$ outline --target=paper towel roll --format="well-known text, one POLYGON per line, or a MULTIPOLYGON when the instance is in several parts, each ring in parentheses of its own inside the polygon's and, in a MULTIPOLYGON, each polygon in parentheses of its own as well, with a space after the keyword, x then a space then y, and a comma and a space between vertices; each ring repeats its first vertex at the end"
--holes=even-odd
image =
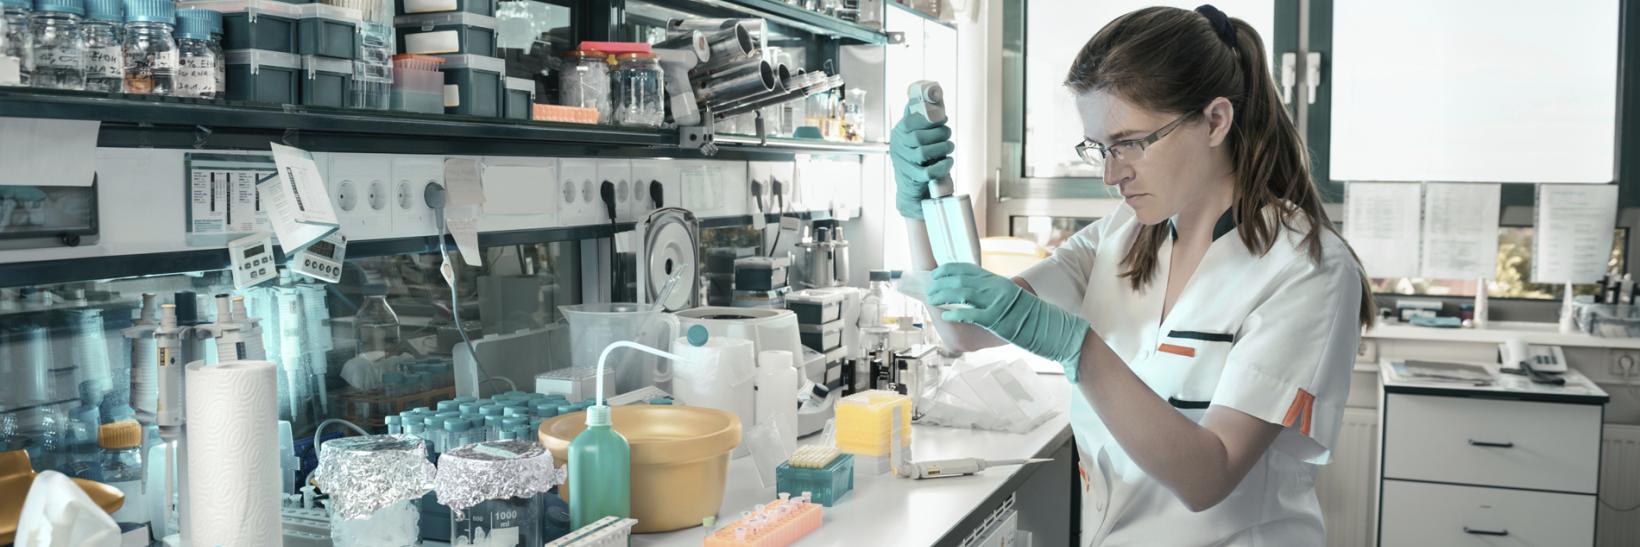
POLYGON ((196 546, 238 546, 279 545, 282 541, 280 513, 280 474, 275 365, 265 361, 238 361, 206 366, 196 362, 187 366, 185 374, 186 394, 188 542, 196 546))

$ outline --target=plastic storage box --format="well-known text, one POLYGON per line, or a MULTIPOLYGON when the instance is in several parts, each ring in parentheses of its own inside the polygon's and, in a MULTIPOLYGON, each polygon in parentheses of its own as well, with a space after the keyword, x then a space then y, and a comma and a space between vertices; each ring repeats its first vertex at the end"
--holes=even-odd
POLYGON ((284 104, 296 104, 300 97, 300 82, 304 76, 300 57, 291 53, 257 50, 243 50, 225 52, 227 87, 227 99, 232 100, 284 104))
POLYGON ((789 462, 784 462, 776 469, 777 483, 776 491, 797 494, 804 492, 811 492, 813 501, 827 507, 832 506, 853 487, 854 471, 853 456, 849 454, 841 454, 824 467, 819 469, 796 467, 791 466, 789 462))
POLYGON ((497 20, 492 17, 461 12, 400 16, 395 19, 399 51, 403 53, 437 55, 448 54, 470 54, 492 57, 496 55, 496 36, 497 20))
POLYGON ((436 114, 443 113, 444 105, 444 77, 438 66, 445 61, 440 57, 419 55, 401 54, 393 57, 394 76, 392 86, 391 109, 401 111, 436 114))
POLYGON ((534 102, 535 90, 535 82, 529 79, 507 77, 504 81, 505 93, 502 111, 502 117, 510 119, 529 120, 532 115, 532 106, 534 102))
POLYGON ((297 53, 298 24, 302 17, 305 5, 282 2, 275 0, 197 0, 176 3, 178 8, 195 8, 206 9, 223 13, 223 49, 231 51, 238 50, 258 50, 283 53, 297 53))
POLYGON ((355 9, 325 4, 309 4, 302 6, 302 15, 298 25, 297 53, 304 55, 311 55, 341 59, 357 59, 360 37, 361 13, 355 9))
POLYGON ((444 105, 446 113, 485 117, 500 117, 504 95, 502 81, 506 63, 500 58, 472 55, 446 55, 440 69, 444 76, 444 105))
POLYGON ((835 406, 836 446, 840 451, 861 456, 881 457, 890 455, 892 428, 891 416, 894 408, 900 408, 902 446, 908 447, 911 443, 911 426, 912 402, 907 396, 885 390, 869 390, 840 399, 835 406))
MULTIPOLYGON (((842 343, 842 333, 844 325, 844 321, 839 320, 819 325, 811 324, 800 324, 798 328, 802 344, 806 347, 823 353, 839 348, 842 343)), ((788 308, 790 303, 788 298, 788 308)))
POLYGON ((427 13, 450 12, 458 11, 487 16, 494 16, 496 7, 496 0, 396 0, 397 15, 407 15, 427 13))
POLYGON ((822 324, 832 322, 841 319, 841 309, 846 298, 842 293, 825 293, 805 290, 792 293, 787 296, 786 303, 788 309, 794 312, 800 324, 822 324))
POLYGON ((343 107, 347 106, 352 87, 354 70, 352 60, 338 59, 315 56, 303 56, 303 78, 301 82, 301 103, 308 106, 343 107))

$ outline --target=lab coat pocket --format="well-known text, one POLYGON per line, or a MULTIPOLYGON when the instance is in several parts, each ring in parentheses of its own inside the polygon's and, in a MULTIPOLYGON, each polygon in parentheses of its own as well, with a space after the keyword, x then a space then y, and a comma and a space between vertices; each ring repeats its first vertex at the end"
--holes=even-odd
POLYGON ((1178 382, 1167 400, 1176 408, 1182 411, 1191 410, 1204 410, 1210 403, 1223 371, 1228 354, 1233 342, 1233 335, 1202 330, 1172 330, 1164 337, 1158 350, 1158 354, 1168 354, 1173 365, 1180 367, 1178 382))

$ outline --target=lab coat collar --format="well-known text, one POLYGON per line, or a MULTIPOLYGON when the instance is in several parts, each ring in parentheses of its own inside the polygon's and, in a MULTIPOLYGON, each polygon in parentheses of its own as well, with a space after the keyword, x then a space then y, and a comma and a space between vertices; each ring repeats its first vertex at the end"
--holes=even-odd
MULTIPOLYGON (((1227 208, 1216 222, 1212 232, 1212 240, 1216 241, 1236 228, 1238 223, 1233 212, 1233 208, 1227 208)), ((1177 240, 1176 216, 1169 219, 1170 233, 1173 240, 1177 240)))

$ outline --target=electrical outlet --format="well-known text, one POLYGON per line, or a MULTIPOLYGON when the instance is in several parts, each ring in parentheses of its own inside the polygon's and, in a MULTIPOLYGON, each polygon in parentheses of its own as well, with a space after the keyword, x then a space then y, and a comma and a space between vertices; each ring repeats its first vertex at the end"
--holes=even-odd
POLYGON ((685 203, 681 191, 682 185, 680 175, 684 167, 681 162, 669 160, 648 159, 632 160, 634 203, 634 219, 641 219, 646 217, 656 209, 651 193, 651 187, 659 182, 662 202, 664 207, 684 207, 685 203))
POLYGON ((387 180, 391 177, 392 161, 390 156, 373 154, 347 154, 335 153, 329 154, 328 171, 325 178, 336 201, 341 232, 354 241, 393 237, 392 214, 388 209, 387 180))
POLYGON ((805 210, 799 207, 796 190, 795 171, 795 166, 793 162, 767 162, 765 180, 769 181, 770 200, 769 205, 771 212, 784 205, 785 211, 789 212, 805 210), (773 181, 778 181, 780 185, 780 193, 775 195, 773 181))
POLYGON ((1640 375, 1640 351, 1613 349, 1609 351, 1610 357, 1610 372, 1612 376, 1625 380, 1636 375, 1640 375))
POLYGON ((425 197, 427 184, 443 185, 443 156, 405 156, 392 157, 391 180, 395 187, 395 206, 391 210, 394 234, 398 237, 410 237, 436 235, 438 231, 438 221, 432 208, 428 206, 425 197))
POLYGON ((604 210, 599 189, 601 184, 596 160, 580 158, 559 160, 559 181, 560 185, 558 210, 563 226, 579 226, 607 224, 608 220, 604 210))
MULTIPOLYGON (((597 174, 599 185, 605 180, 614 184, 617 220, 623 222, 633 221, 635 213, 633 209, 632 174, 632 164, 631 160, 598 160, 597 174)), ((601 192, 598 203, 602 203, 601 192)), ((607 221, 607 211, 603 219, 607 221)))

